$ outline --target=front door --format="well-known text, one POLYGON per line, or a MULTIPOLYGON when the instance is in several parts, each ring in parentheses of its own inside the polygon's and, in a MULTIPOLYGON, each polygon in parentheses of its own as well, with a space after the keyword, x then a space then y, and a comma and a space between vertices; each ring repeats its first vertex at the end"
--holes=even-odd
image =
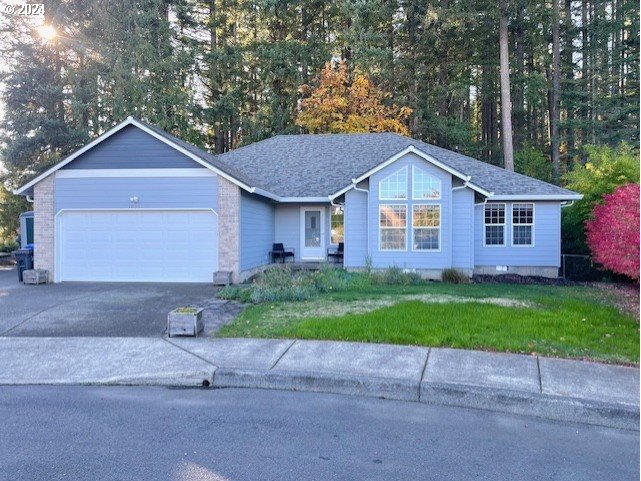
POLYGON ((321 260, 325 259, 325 240, 324 242, 325 230, 324 228, 325 224, 324 219, 325 209, 316 207, 303 207, 301 210, 301 260, 321 260))

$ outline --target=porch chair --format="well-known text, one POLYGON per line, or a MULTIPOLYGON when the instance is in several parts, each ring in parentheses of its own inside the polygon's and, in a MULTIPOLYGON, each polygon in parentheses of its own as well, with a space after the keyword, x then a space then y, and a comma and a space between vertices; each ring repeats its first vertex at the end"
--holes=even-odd
POLYGON ((291 257, 293 262, 295 258, 295 250, 292 248, 285 248, 283 243, 274 243, 272 249, 269 253, 271 257, 272 263, 276 263, 279 259, 281 263, 285 263, 288 257, 291 257))
POLYGON ((337 248, 330 248, 327 250, 327 254, 328 258, 332 258, 337 262, 343 262, 344 256, 344 242, 339 242, 337 248))

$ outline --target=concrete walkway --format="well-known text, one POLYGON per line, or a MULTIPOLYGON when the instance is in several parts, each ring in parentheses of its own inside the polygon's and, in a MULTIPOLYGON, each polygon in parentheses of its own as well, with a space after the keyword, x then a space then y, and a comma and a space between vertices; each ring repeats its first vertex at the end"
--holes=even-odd
POLYGON ((140 338, 0 338, 0 384, 88 384, 243 387, 350 394, 476 408, 639 430, 639 370, 634 368, 530 356, 435 348, 317 341, 183 338, 160 339, 140 338))

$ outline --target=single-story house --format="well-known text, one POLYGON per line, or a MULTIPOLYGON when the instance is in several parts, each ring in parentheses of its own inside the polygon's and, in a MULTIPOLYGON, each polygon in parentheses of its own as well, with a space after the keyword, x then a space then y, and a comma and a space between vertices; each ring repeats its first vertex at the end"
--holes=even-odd
POLYGON ((344 251, 343 266, 348 269, 401 267, 436 279, 445 268, 456 268, 468 274, 512 273, 556 277, 560 263, 561 208, 582 195, 547 183, 500 168, 451 151, 393 133, 306 135, 280 135, 216 156, 131 116, 16 191, 33 201, 34 218, 35 268, 48 269, 51 281, 134 281, 211 282, 215 272, 230 272, 235 283, 247 278, 271 263, 270 252, 275 242, 293 250, 295 262, 315 262, 328 260, 328 249, 341 243, 344 251))

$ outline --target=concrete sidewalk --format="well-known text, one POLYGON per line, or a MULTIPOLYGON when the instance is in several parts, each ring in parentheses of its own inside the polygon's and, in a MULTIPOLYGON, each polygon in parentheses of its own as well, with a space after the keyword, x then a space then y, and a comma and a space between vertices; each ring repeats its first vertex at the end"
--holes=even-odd
POLYGON ((131 338, 0 338, 0 384, 93 384, 246 387, 350 394, 476 408, 639 430, 639 370, 634 368, 530 356, 435 348, 317 341, 183 338, 159 339, 131 338))

